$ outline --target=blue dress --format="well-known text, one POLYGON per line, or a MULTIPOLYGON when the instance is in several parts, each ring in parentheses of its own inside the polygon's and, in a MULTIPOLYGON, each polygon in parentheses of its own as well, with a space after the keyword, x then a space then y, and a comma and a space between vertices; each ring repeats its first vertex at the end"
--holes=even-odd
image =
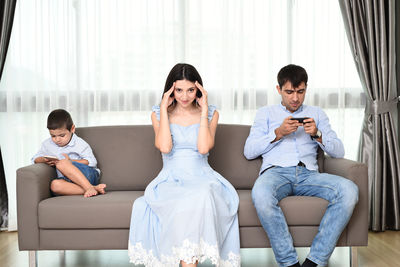
MULTIPOLYGON (((133 205, 131 219, 128 250, 131 263, 154 267, 178 267, 181 260, 188 263, 202 262, 208 259, 217 266, 240 266, 240 250, 238 220, 237 214, 239 199, 236 190, 228 181, 210 167, 208 163, 208 155, 201 155, 197 149, 197 137, 199 129, 199 124, 184 126, 170 123, 170 129, 174 146, 169 154, 162 154, 163 162, 163 168, 156 178, 147 186, 143 197, 137 198, 133 205)), ((216 108, 210 105, 208 117, 210 121, 216 108)), ((153 110, 159 119, 160 110, 159 106, 154 106, 153 110)))

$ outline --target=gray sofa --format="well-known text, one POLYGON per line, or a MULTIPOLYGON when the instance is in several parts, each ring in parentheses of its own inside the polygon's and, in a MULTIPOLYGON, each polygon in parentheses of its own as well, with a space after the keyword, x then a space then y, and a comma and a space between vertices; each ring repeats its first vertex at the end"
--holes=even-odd
MULTIPOLYGON (((19 250, 29 250, 30 266, 36 266, 36 250, 85 250, 108 249, 127 249, 131 210, 134 200, 142 195, 146 186, 158 173, 162 167, 161 153, 154 147, 154 133, 151 125, 140 125, 138 126, 109 126, 78 128, 76 133, 90 144, 98 161, 98 167, 102 170, 101 181, 107 184, 107 194, 86 199, 81 196, 52 196, 49 189, 50 181, 56 174, 54 169, 44 164, 36 164, 17 169, 17 197, 19 250)), ((267 236, 261 226, 251 199, 251 189, 258 175, 261 159, 247 161, 243 155, 243 148, 251 126, 239 125, 222 125, 217 130, 215 146, 210 152, 209 161, 211 166, 233 184, 240 196, 239 216, 241 247, 246 248, 270 247, 267 236)), ((348 225, 343 232, 337 245, 352 247, 352 264, 357 265, 357 252, 354 246, 367 246, 368 222, 368 182, 366 165, 345 159, 334 159, 326 156, 320 151, 318 158, 320 171, 341 175, 355 182, 359 188, 359 201, 348 225)), ((314 197, 287 197, 280 202, 294 240, 295 246, 302 247, 310 246, 314 237, 318 230, 318 226, 328 203, 324 200, 314 197)))

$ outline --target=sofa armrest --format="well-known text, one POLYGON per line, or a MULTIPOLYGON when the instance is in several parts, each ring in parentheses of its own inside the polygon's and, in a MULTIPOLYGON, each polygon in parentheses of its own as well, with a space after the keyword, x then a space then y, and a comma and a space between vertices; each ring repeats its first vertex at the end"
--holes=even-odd
POLYGON ((359 199, 352 216, 347 226, 347 243, 351 246, 368 246, 368 212, 369 208, 368 199, 369 194, 368 191, 368 172, 367 165, 362 163, 346 159, 332 158, 325 155, 324 164, 324 172, 344 177, 351 180, 358 186, 359 192, 359 199))
POLYGON ((56 177, 56 173, 55 169, 43 163, 39 164, 35 164, 17 169, 17 205, 18 227, 19 250, 39 250, 39 238, 38 215, 38 205, 41 200, 51 197, 50 186, 51 177, 52 178, 56 177))

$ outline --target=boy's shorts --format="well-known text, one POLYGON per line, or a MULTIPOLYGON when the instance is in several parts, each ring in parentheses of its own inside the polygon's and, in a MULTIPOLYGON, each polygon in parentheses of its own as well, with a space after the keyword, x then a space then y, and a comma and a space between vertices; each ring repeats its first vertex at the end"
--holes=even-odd
MULTIPOLYGON (((82 163, 72 161, 72 164, 79 169, 91 184, 94 185, 94 186, 99 184, 99 175, 98 171, 94 168, 82 163)), ((68 182, 74 183, 68 178, 66 177, 59 177, 54 179, 62 179, 68 182)))

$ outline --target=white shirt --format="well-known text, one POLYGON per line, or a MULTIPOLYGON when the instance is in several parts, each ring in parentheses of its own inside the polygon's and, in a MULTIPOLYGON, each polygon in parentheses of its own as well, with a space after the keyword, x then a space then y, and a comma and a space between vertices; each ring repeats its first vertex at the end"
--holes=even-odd
MULTIPOLYGON (((91 148, 88 143, 81 138, 76 135, 77 134, 73 134, 70 141, 66 146, 61 147, 54 143, 51 137, 42 142, 41 148, 39 150, 32 158, 32 164, 36 158, 46 156, 54 156, 59 159, 63 159, 65 158, 63 154, 67 154, 71 160, 79 160, 84 159, 89 162, 88 166, 95 168, 100 174, 100 170, 97 167, 97 161, 93 153, 91 148)), ((63 174, 57 170, 58 177, 63 177, 63 174)))

